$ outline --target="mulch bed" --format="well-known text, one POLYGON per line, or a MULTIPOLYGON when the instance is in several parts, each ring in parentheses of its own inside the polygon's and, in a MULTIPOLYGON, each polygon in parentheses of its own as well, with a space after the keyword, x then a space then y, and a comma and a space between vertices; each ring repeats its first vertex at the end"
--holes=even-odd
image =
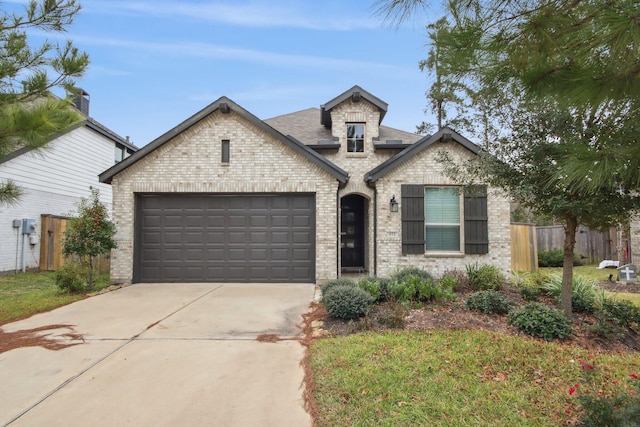
MULTIPOLYGON (((481 330, 533 339, 508 323, 506 315, 490 315, 466 309, 465 299, 474 292, 470 289, 456 288, 457 300, 450 302, 431 304, 422 308, 408 310, 396 303, 375 304, 366 318, 348 321, 326 317, 323 328, 333 336, 342 336, 365 331, 403 330, 420 331, 445 330, 481 330)), ((603 353, 640 352, 640 337, 637 332, 629 329, 621 340, 604 339, 590 332, 590 327, 598 321, 594 316, 576 313, 574 317, 574 325, 575 335, 574 339, 563 341, 568 345, 572 345, 603 353)), ((624 284, 612 282, 601 282, 600 286, 611 292, 640 293, 640 284, 624 284)), ((520 306, 527 303, 516 289, 506 285, 500 292, 520 306)), ((556 304, 552 298, 541 296, 538 301, 552 305, 556 304)))

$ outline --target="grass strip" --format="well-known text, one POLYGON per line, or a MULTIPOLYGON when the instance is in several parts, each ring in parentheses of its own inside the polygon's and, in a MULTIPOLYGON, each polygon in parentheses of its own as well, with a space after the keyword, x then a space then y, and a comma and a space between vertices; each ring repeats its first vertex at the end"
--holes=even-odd
MULTIPOLYGON (((405 332, 365 333, 346 337, 318 340, 310 349, 310 359, 315 381, 314 395, 318 406, 317 426, 412 426, 419 425, 442 426, 484 426, 488 425, 515 426, 529 425, 544 426, 564 425, 575 413, 576 405, 567 390, 578 381, 581 373, 578 361, 589 357, 590 353, 584 349, 525 338, 508 336, 482 331, 430 331, 426 332, 405 332)), ((636 355, 619 355, 601 354, 592 359, 598 366, 598 373, 604 380, 618 376, 622 379, 640 371, 640 361, 636 355)))

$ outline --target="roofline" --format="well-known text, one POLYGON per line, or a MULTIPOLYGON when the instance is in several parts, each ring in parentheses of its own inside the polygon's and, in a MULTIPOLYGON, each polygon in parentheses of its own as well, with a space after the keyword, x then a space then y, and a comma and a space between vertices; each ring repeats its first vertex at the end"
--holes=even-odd
POLYGON ((125 140, 103 125, 93 119, 90 118, 83 115, 83 118, 63 131, 53 134, 42 147, 37 148, 23 147, 14 151, 6 156, 0 158, 0 164, 4 163, 21 156, 27 153, 35 150, 46 149, 46 145, 58 138, 71 132, 76 129, 84 126, 108 138, 117 143, 119 143, 134 151, 138 151, 138 147, 125 140))
POLYGON ((477 156, 480 152, 480 147, 448 127, 444 127, 434 134, 423 138, 406 148, 378 166, 365 174, 365 181, 369 183, 375 182, 383 177, 404 163, 409 160, 428 147, 439 141, 446 142, 450 139, 457 142, 477 156))
POLYGON ((368 101, 378 108, 380 112, 380 119, 378 124, 381 123, 388 109, 388 104, 357 85, 356 85, 321 106, 321 124, 329 128, 331 127, 331 123, 330 110, 350 98, 358 97, 358 99, 362 98, 368 101))
POLYGON ((99 181, 105 183, 111 183, 113 177, 160 147, 219 109, 225 115, 232 111, 237 114, 277 140, 296 151, 308 160, 333 176, 342 183, 346 183, 348 179, 348 174, 331 162, 322 157, 293 138, 287 137, 255 116, 227 97, 223 96, 165 133, 126 159, 116 164, 99 175, 99 181))

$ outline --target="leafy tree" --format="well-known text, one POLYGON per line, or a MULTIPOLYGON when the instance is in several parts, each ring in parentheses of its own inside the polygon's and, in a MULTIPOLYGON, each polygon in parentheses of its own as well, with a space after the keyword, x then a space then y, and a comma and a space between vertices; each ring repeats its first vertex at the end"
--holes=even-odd
POLYGON ((77 206, 77 217, 71 219, 64 234, 63 247, 63 254, 67 256, 77 256, 87 267, 87 287, 90 292, 93 288, 96 258, 101 255, 108 255, 112 249, 117 247, 116 243, 113 238, 116 232, 115 224, 109 220, 106 208, 99 199, 99 193, 98 189, 91 189, 91 199, 82 198, 77 206))
MULTIPOLYGON (((35 30, 63 33, 81 8, 76 0, 31 0, 25 7, 22 14, 7 9, 0 4, 0 160, 10 154, 22 148, 37 149, 43 147, 54 135, 63 131, 81 119, 80 115, 70 107, 69 99, 62 100, 52 94, 51 89, 60 88, 71 94, 78 90, 74 87, 74 80, 83 75, 89 61, 87 54, 80 51, 69 41, 61 45, 46 41, 37 46, 30 46, 27 32, 35 30)), ((13 181, 0 182, 0 205, 16 202, 22 193, 20 189, 13 181)))
MULTIPOLYGON (((573 249, 578 223, 598 228, 620 223, 639 210, 640 162, 638 147, 640 135, 640 87, 637 83, 640 72, 640 29, 636 2, 627 0, 617 2, 574 0, 529 1, 509 0, 452 0, 443 5, 451 24, 430 32, 434 46, 441 52, 442 69, 469 88, 467 99, 472 114, 481 113, 472 122, 476 124, 487 149, 479 162, 456 165, 449 163, 451 174, 463 179, 482 179, 507 191, 535 214, 553 217, 565 224, 565 232, 562 305, 566 315, 571 316, 571 290, 573 249)), ((418 7, 428 5, 424 0, 381 0, 386 16, 402 20, 418 7)))

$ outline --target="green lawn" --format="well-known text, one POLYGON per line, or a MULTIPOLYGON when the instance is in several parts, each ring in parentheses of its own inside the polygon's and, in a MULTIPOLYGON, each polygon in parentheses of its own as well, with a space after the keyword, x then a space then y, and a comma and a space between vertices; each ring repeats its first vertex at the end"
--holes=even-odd
POLYGON ((489 426, 559 426, 575 420, 577 403, 567 390, 580 381, 581 371, 580 360, 587 360, 596 366, 598 385, 606 391, 613 380, 622 382, 632 374, 640 372, 640 359, 635 354, 621 355, 597 355, 591 360, 589 351, 568 346, 480 331, 432 331, 428 332, 401 332, 369 333, 319 340, 310 347, 310 361, 314 376, 314 395, 319 409, 317 426, 489 426))
MULTIPOLYGON (((574 276, 580 276, 598 282, 607 280, 610 274, 613 274, 615 279, 617 275, 617 269, 598 269, 596 265, 587 265, 585 266, 574 266, 574 276)), ((640 294, 634 293, 630 293, 616 292, 615 294, 617 297, 629 300, 640 307, 640 294)), ((553 274, 562 275, 562 268, 553 268, 539 268, 539 272, 542 274, 553 274)))
MULTIPOLYGON (((84 295, 72 295, 61 292, 56 285, 54 272, 44 272, 40 273, 26 273, 8 276, 0 276, 0 324, 26 317, 36 313, 49 310, 84 298, 84 295)), ((109 281, 108 275, 102 275, 96 279, 96 290, 106 287, 109 281)))
MULTIPOLYGON (((614 275, 614 281, 617 275, 617 270, 608 268, 604 269, 598 269, 596 265, 585 265, 581 266, 574 266, 573 272, 575 276, 580 276, 589 279, 597 281, 606 281, 611 273, 614 275)), ((555 274, 562 275, 562 267, 546 267, 544 268, 539 268, 539 272, 545 274, 555 274)))

